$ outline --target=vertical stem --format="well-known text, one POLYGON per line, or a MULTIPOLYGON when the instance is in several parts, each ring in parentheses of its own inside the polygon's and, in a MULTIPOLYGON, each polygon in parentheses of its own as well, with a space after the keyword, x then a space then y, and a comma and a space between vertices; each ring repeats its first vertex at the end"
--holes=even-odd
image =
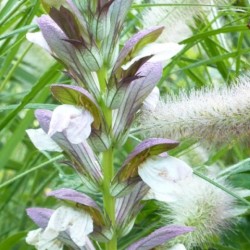
POLYGON ((112 238, 106 245, 106 249, 109 250, 116 250, 117 248, 117 240, 115 230, 115 223, 116 225, 115 216, 115 201, 114 197, 110 194, 110 184, 114 174, 113 161, 113 150, 112 148, 103 153, 103 160, 102 164, 104 177, 103 188, 103 193, 104 207, 106 214, 110 219, 113 227, 114 229, 114 233, 112 238))
MULTIPOLYGON (((112 145, 107 151, 103 152, 102 162, 103 178, 104 176, 103 185, 103 198, 104 210, 106 215, 111 221, 113 229, 113 236, 110 241, 106 243, 106 250, 117 250, 117 239, 115 229, 116 225, 115 212, 115 198, 111 195, 110 190, 110 185, 114 175, 113 156, 113 150, 112 145)), ((112 111, 106 105, 102 98, 105 94, 107 90, 106 85, 107 75, 107 71, 105 67, 99 70, 98 75, 100 86, 101 94, 102 92, 100 103, 104 116, 107 127, 110 134, 112 134, 112 111)))

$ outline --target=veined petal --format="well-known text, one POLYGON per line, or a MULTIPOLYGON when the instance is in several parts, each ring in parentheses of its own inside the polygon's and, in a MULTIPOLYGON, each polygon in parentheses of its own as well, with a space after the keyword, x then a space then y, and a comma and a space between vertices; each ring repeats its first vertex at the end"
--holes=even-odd
POLYGON ((140 202, 146 194, 148 192, 149 188, 146 184, 141 181, 140 181, 129 194, 117 199, 116 200, 115 207, 116 213, 117 227, 119 234, 119 235, 124 236, 130 232, 130 231, 133 227, 135 219, 137 215, 143 207, 143 204, 140 202))
POLYGON ((139 69, 136 74, 141 77, 131 82, 131 83, 125 93, 122 100, 121 105, 117 114, 114 118, 114 122, 113 127, 114 135, 117 140, 122 142, 124 130, 128 128, 134 120, 135 114, 141 106, 143 102, 146 98, 151 92, 154 88, 157 83, 160 79, 162 75, 162 67, 161 63, 150 63, 146 62, 139 69))
POLYGON ((65 134, 67 138, 70 142, 74 144, 78 144, 86 140, 89 136, 91 132, 91 124, 94 120, 91 114, 87 111, 83 109, 75 107, 76 106, 70 105, 59 105, 53 112, 48 133, 49 136, 53 136, 56 132, 65 132, 65 134))
POLYGON ((26 130, 27 133, 30 139, 36 148, 41 151, 51 151, 62 152, 62 149, 57 145, 55 141, 53 141, 41 128, 39 129, 30 129, 26 130))
POLYGON ((149 59, 149 62, 155 63, 156 62, 165 62, 171 58, 179 52, 183 47, 183 45, 180 45, 176 43, 153 43, 146 45, 143 49, 139 51, 137 55, 130 61, 121 67, 125 70, 126 70, 137 61, 145 57, 151 56, 153 57, 149 59))
POLYGON ((42 33, 43 32, 37 32, 33 33, 27 33, 26 36, 27 40, 41 47, 51 54, 52 54, 52 52, 42 33))
POLYGON ((123 48, 120 53, 114 68, 114 72, 115 71, 122 65, 126 62, 127 62, 127 58, 132 58, 140 51, 142 47, 151 42, 153 42, 159 37, 162 32, 164 28, 163 26, 154 26, 156 27, 151 27, 145 30, 143 30, 139 32, 130 38, 125 44, 123 48))
POLYGON ((134 243, 129 247, 128 246, 127 250, 149 250, 161 245, 173 238, 180 235, 194 231, 194 228, 183 226, 173 225, 169 225, 160 228, 154 231, 154 232, 147 236, 134 243))
POLYGON ((161 201, 170 202, 175 200, 177 192, 180 192, 180 184, 182 181, 192 177, 192 168, 190 167, 184 162, 176 158, 168 156, 168 157, 153 156, 149 158, 139 166, 138 173, 142 179, 151 189, 151 193, 152 197, 156 199, 161 201))
POLYGON ((35 224, 41 228, 46 228, 49 220, 54 211, 55 210, 44 208, 35 207, 33 208, 28 208, 26 211, 28 216, 32 219, 35 224))

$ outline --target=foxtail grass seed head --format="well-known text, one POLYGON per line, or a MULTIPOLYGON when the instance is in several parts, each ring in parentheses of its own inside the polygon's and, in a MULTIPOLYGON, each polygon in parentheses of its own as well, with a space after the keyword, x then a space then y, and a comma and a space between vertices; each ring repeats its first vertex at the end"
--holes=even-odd
POLYGON ((225 87, 218 89, 206 89, 199 91, 191 91, 191 94, 182 93, 178 96, 167 96, 164 101, 160 101, 158 105, 154 111, 144 110, 142 113, 140 118, 139 133, 153 137, 162 137, 179 139, 190 138, 190 139, 203 140, 210 142, 220 143, 224 141, 241 138, 250 134, 250 77, 246 76, 240 78, 237 82, 230 87, 225 87))
POLYGON ((189 37, 192 33, 188 25, 194 25, 193 17, 201 16, 203 12, 207 13, 211 11, 211 8, 215 8, 222 5, 228 4, 231 1, 222 0, 210 1, 196 0, 190 1, 192 0, 151 0, 150 3, 153 4, 168 4, 170 5, 156 7, 146 8, 143 10, 142 17, 142 23, 144 27, 148 27, 154 25, 163 25, 167 27, 163 34, 160 38, 162 42, 163 41, 179 42, 189 37))
MULTIPOLYGON (((166 222, 180 225, 191 226, 196 229, 192 232, 178 237, 171 242, 170 247, 178 243, 184 244, 187 249, 191 249, 196 246, 201 247, 209 243, 213 237, 217 236, 229 227, 230 228, 234 214, 234 198, 222 190, 206 181, 196 176, 194 176, 190 182, 190 179, 182 183, 182 192, 178 193, 180 197, 173 202, 167 204, 165 208, 167 212, 164 217, 166 222)), ((228 184, 220 183, 224 186, 228 184)))

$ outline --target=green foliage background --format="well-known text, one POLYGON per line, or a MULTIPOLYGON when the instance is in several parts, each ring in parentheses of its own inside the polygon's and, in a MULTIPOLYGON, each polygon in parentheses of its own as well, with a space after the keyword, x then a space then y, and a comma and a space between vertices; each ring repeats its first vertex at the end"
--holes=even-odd
MULTIPOLYGON (((37 46, 31 44, 26 40, 25 33, 39 30, 34 21, 35 16, 39 16, 45 12, 38 0, 10 0, 6 1, 0 0, 0 249, 32 249, 25 244, 24 238, 28 230, 35 228, 33 223, 27 217, 25 211, 27 207, 38 206, 51 207, 55 205, 54 200, 46 197, 46 191, 64 185, 75 187, 80 184, 80 180, 73 176, 72 172, 60 162, 61 156, 56 154, 38 152, 27 137, 25 130, 37 126, 34 116, 34 110, 38 108, 53 108, 56 103, 51 97, 49 87, 50 83, 69 83, 70 81, 63 73, 62 68, 56 61, 37 46)), ((218 11, 214 19, 223 18, 223 28, 213 29, 211 23, 205 16, 201 19, 197 18, 195 27, 192 27, 193 35, 182 42, 185 46, 184 50, 176 56, 164 70, 164 74, 159 86, 162 94, 176 93, 209 86, 229 84, 238 76, 250 72, 250 2, 242 0, 225 7, 218 11), (222 36, 227 42, 227 49, 217 37, 222 36)), ((249 137, 245 140, 221 142, 221 145, 210 145, 209 150, 209 158, 205 162, 201 160, 196 163, 198 167, 216 164, 225 169, 236 163, 240 170, 230 172, 229 177, 232 185, 250 190, 250 160, 249 137)), ((215 240, 215 249, 239 249, 246 250, 250 249, 250 219, 247 212, 223 239, 215 240)), ((122 42, 142 28, 141 17, 144 9, 150 7, 146 4, 134 5, 129 14, 124 28, 122 42)), ((139 237, 149 233, 155 226, 157 222, 157 214, 153 202, 148 204, 138 219, 136 230, 140 231, 139 237), (153 228, 143 228, 144 222, 150 219, 153 228)), ((116 162, 117 166, 136 143, 131 138, 122 151, 117 153, 116 162)), ((171 153, 178 156, 188 153, 191 149, 188 143, 183 142, 179 148, 171 153)), ((130 234, 121 244, 120 248, 123 249, 130 241, 134 240, 134 236, 130 234)), ((186 7, 172 5, 171 8, 186 7)))

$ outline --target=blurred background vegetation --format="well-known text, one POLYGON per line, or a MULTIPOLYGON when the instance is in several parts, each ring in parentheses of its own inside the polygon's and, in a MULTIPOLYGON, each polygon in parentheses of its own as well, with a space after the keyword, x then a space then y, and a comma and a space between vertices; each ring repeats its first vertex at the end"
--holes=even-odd
MULTIPOLYGON (((53 83, 70 83, 70 79, 63 73, 63 68, 49 55, 39 47, 28 42, 25 36, 27 32, 38 31, 34 18, 43 14, 44 10, 38 0, 0 0, 0 249, 32 249, 25 244, 24 238, 28 230, 35 227, 26 215, 25 208, 35 206, 54 207, 54 200, 46 197, 46 191, 61 186, 68 186, 75 187, 82 184, 62 162, 60 154, 40 153, 29 140, 26 134, 26 129, 38 126, 34 116, 34 109, 41 108, 52 109, 56 103, 52 98, 48 86, 53 83)), ((231 84, 238 76, 250 73, 250 2, 246 0, 237 1, 224 1, 220 6, 193 16, 192 20, 186 20, 190 27, 191 33, 188 38, 181 41, 185 48, 176 56, 164 70, 163 78, 158 85, 163 95, 174 94, 183 91, 188 92, 192 89, 198 89, 208 86, 217 86, 231 84)), ((238 163, 242 170, 229 175, 231 184, 241 188, 250 189, 250 141, 248 137, 239 141, 228 141, 200 149, 183 142, 177 150, 173 151, 172 155, 183 156, 195 167, 208 166, 218 166, 223 169, 238 163)), ((175 21, 176 16, 171 17, 171 13, 180 9, 179 15, 189 9, 202 8, 196 4, 179 5, 174 0, 157 7, 157 0, 153 4, 148 1, 135 1, 128 16, 122 35, 121 44, 133 34, 144 27, 145 14, 149 11, 159 7, 169 12, 166 18, 166 33, 171 25, 170 33, 175 29, 181 28, 175 21)), ((215 244, 215 249, 250 249, 250 215, 246 213, 223 240, 215 244)), ((138 232, 143 226, 143 221, 151 219, 153 227, 157 217, 157 212, 154 218, 150 212, 154 211, 154 204, 149 203, 138 220, 138 232)), ((132 137, 126 144, 123 152, 118 152, 116 162, 118 166, 136 143, 132 137)), ((199 1, 199 5, 206 5, 207 1, 199 1)), ((154 19, 148 21, 154 24, 154 19)), ((127 238, 124 246, 130 240, 127 238)))

